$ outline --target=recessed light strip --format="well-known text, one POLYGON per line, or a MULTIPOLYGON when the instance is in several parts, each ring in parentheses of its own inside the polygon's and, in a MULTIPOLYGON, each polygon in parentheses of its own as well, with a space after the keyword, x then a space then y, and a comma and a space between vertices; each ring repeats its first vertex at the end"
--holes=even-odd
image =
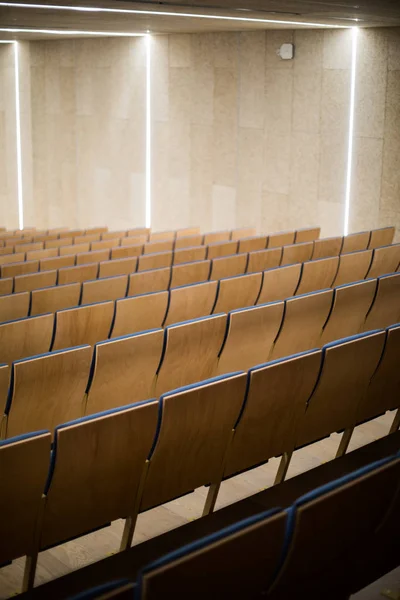
POLYGON ((344 235, 348 235, 349 229, 350 203, 351 199, 352 176, 353 158, 354 126, 355 104, 356 82, 357 52, 358 27, 352 27, 352 49, 351 72, 350 99, 349 124, 348 152, 347 163, 346 191, 345 200, 344 227, 344 235))
POLYGON ((151 226, 151 174, 152 170, 151 161, 151 36, 147 33, 146 40, 146 193, 145 216, 145 226, 150 229, 151 226))
POLYGON ((99 31, 77 30, 40 29, 30 28, 6 28, 0 28, 0 32, 13 33, 31 33, 55 35, 70 36, 76 36, 80 35, 84 36, 119 37, 143 37, 146 35, 142 33, 119 32, 109 31, 99 31))
POLYGON ((291 25, 321 28, 350 28, 346 25, 326 24, 297 21, 243 17, 191 13, 183 12, 158 11, 139 9, 131 9, 111 8, 95 7, 41 4, 31 4, 11 2, 0 2, 0 6, 18 8, 24 8, 35 9, 83 12, 100 13, 142 15, 153 16, 176 17, 199 19, 222 20, 226 21, 245 22, 272 24, 291 25))
POLYGON ((18 42, 14 42, 14 64, 15 86, 15 102, 16 124, 16 144, 17 166, 17 184, 18 206, 18 213, 19 229, 22 230, 24 226, 23 188, 22 167, 22 155, 21 132, 21 118, 20 95, 19 45, 18 42))

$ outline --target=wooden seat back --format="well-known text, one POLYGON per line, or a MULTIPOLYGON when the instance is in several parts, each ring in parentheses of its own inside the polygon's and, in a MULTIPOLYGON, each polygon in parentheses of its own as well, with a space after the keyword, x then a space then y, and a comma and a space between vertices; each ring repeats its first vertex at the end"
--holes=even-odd
POLYGON ((159 328, 163 325, 167 312, 169 298, 169 294, 166 289, 165 291, 150 293, 117 300, 115 304, 115 317, 110 338, 118 337, 151 329, 159 328))
POLYGON ((57 270, 52 270, 50 271, 44 271, 26 275, 22 275, 15 277, 14 286, 14 293, 19 292, 23 292, 30 291, 47 287, 56 285, 57 277, 57 270))
POLYGON ((47 258, 40 260, 39 267, 39 271, 44 271, 64 268, 65 267, 73 267, 75 264, 75 256, 73 255, 65 256, 60 256, 52 258, 47 258))
POLYGON ((257 251, 266 249, 268 237, 266 234, 261 236, 256 236, 245 238, 239 239, 238 253, 245 253, 257 251))
POLYGON ((277 267, 280 265, 283 250, 281 246, 277 248, 268 249, 256 251, 251 251, 249 254, 247 269, 247 273, 259 272, 277 267))
POLYGON ((219 242, 225 242, 229 241, 231 236, 231 232, 229 231, 219 231, 217 232, 212 232, 204 234, 203 243, 205 246, 219 242))
POLYGON ((235 254, 235 255, 213 259, 211 262, 211 266, 210 279, 215 280, 244 274, 246 271, 248 258, 248 254, 235 254))
POLYGON ((85 344, 93 345, 97 342, 108 338, 111 328, 114 312, 114 301, 108 301, 94 304, 61 310, 55 313, 55 331, 52 350, 56 350, 78 346, 85 344))
POLYGON ((400 273, 378 277, 377 290, 374 301, 367 316, 363 327, 363 331, 367 331, 378 328, 385 328, 400 321, 400 273))
POLYGON ((327 258, 309 261, 303 264, 299 285, 296 291, 296 294, 303 294, 315 291, 320 289, 324 289, 332 287, 336 276, 339 264, 339 257, 331 257, 327 258))
POLYGON ((28 261, 5 265, 1 267, 1 273, 2 277, 15 277, 19 275, 34 273, 39 270, 39 260, 32 260, 28 261))
POLYGON ((350 253, 362 251, 368 248, 371 235, 371 231, 366 231, 364 232, 360 232, 347 235, 343 236, 343 243, 341 253, 350 253))
POLYGON ((171 267, 167 267, 163 268, 134 273, 130 275, 127 296, 131 296, 148 293, 167 290, 169 287, 171 275, 171 267))
POLYGON ((170 267, 172 263, 173 253, 172 251, 163 252, 152 254, 143 255, 138 257, 138 264, 137 271, 144 271, 152 269, 158 269, 168 267, 170 267))
POLYGON ((395 227, 391 226, 378 229, 374 229, 371 231, 371 235, 368 247, 372 249, 392 244, 395 232, 395 227))
POLYGON ((295 235, 295 243, 308 242, 312 242, 320 238, 320 233, 321 227, 311 227, 309 228, 304 228, 296 230, 295 235))
POLYGON ((174 251, 173 262, 174 265, 179 264, 192 262, 197 261, 202 261, 206 259, 207 251, 207 246, 199 246, 197 247, 191 247, 179 249, 174 251))
POLYGON ((242 308, 255 305, 260 292, 263 278, 263 273, 253 273, 235 277, 223 279, 219 281, 218 295, 213 313, 228 312, 237 308, 242 308))
POLYGON ((71 267, 64 267, 59 269, 58 274, 58 284, 65 284, 88 281, 92 280, 97 278, 99 266, 97 262, 89 264, 71 267))
POLYGON ((275 248, 293 244, 295 239, 295 231, 288 231, 286 232, 280 232, 269 234, 268 239, 267 248, 275 248))
POLYGON ((0 323, 24 318, 28 316, 30 301, 30 292, 22 292, 1 296, 0 297, 0 323))
POLYGON ((205 316, 211 315, 216 298, 218 286, 218 282, 214 281, 206 282, 180 287, 170 289, 170 293, 167 316, 164 322, 164 326, 205 316))
POLYGON ((312 260, 315 260, 321 258, 326 258, 334 256, 338 256, 341 252, 342 245, 343 241, 343 237, 332 237, 330 238, 324 238, 315 240, 314 245, 314 250, 312 260))
POLYGON ((337 286, 358 281, 366 278, 372 261, 372 250, 365 250, 363 251, 359 251, 347 254, 342 253, 339 257, 339 265, 333 286, 337 286))
POLYGON ((379 247, 374 250, 371 265, 368 273, 368 277, 375 277, 396 272, 400 263, 400 244, 397 244, 388 246, 379 247))
POLYGON ((204 261, 197 261, 193 263, 181 264, 172 266, 170 287, 177 287, 206 281, 208 280, 211 266, 211 260, 206 260, 204 261))
POLYGON ((10 364, 16 360, 45 353, 49 351, 53 334, 54 324, 54 314, 44 314, 46 315, 36 316, 0 324, 0 363, 5 363, 10 364))
POLYGON ((129 258, 124 258, 100 262, 99 267, 99 278, 116 276, 119 275, 128 275, 135 272, 137 267, 137 257, 127 257, 129 258))
POLYGON ((128 275, 119 275, 121 276, 108 277, 91 281, 82 282, 82 288, 81 303, 82 305, 111 300, 116 300, 120 298, 124 298, 126 296, 128 284, 128 275))
POLYGON ((61 310, 79 305, 82 283, 71 283, 73 284, 59 285, 41 289, 33 290, 31 294, 31 308, 30 312, 31 316, 49 313, 54 313, 61 310))
POLYGON ((283 252, 281 262, 281 266, 290 265, 298 263, 302 263, 311 260, 313 249, 313 242, 304 242, 295 244, 283 246, 283 252))
POLYGON ((175 245, 174 246, 175 250, 187 248, 192 247, 201 246, 203 239, 203 235, 198 233, 199 234, 195 234, 186 236, 178 236, 175 241, 175 245))
POLYGON ((257 301, 258 304, 263 304, 271 302, 283 300, 294 295, 298 286, 301 274, 302 266, 300 263, 295 265, 289 265, 282 268, 274 268, 264 271, 261 291, 257 301))
POLYGON ((238 249, 238 243, 235 239, 234 241, 230 241, 218 242, 208 245, 207 252, 207 258, 212 259, 225 256, 229 256, 237 253, 238 249))

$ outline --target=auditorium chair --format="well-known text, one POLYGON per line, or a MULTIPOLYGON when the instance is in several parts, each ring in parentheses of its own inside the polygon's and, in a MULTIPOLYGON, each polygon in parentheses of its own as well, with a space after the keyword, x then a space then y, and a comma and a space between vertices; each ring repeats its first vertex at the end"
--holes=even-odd
POLYGON ((302 269, 302 264, 295 264, 281 267, 272 268, 264 271, 260 294, 257 300, 258 305, 276 301, 283 300, 294 295, 298 287, 302 269))
POLYGON ((400 322, 400 276, 396 273, 385 275, 377 278, 377 289, 374 301, 366 318, 363 331, 367 331, 377 328, 383 328, 396 323, 400 322))
POLYGON ((229 277, 233 277, 239 275, 243 275, 246 271, 248 259, 248 254, 237 254, 230 256, 216 258, 211 261, 211 269, 209 277, 212 280, 217 280, 229 277))
POLYGON ((40 259, 39 268, 40 271, 45 271, 49 270, 60 269, 64 267, 73 267, 75 264, 75 256, 70 255, 68 256, 61 256, 49 258, 45 258, 41 260, 40 259))
POLYGON ((115 315, 112 330, 110 336, 112 338, 139 332, 150 329, 161 328, 166 317, 169 300, 169 292, 165 290, 163 291, 149 293, 121 299, 117 300, 115 304, 115 315))
POLYGON ((378 247, 392 244, 395 232, 395 227, 391 226, 385 227, 379 229, 375 229, 371 230, 371 235, 368 247, 373 249, 378 247))
POLYGON ((239 239, 238 252, 239 253, 251 252, 266 249, 267 245, 268 237, 266 234, 261 236, 256 236, 239 239))
POLYGON ((171 274, 171 267, 162 268, 134 273, 129 276, 129 283, 127 296, 131 296, 153 292, 168 290, 171 274))
POLYGON ((337 286, 361 280, 366 278, 371 264, 373 250, 365 250, 363 251, 357 251, 346 254, 341 254, 339 257, 339 265, 333 285, 337 286))
POLYGON ((161 253, 143 255, 138 257, 138 271, 143 271, 153 269, 157 269, 166 267, 170 267, 172 265, 173 253, 172 251, 159 252, 161 253))
POLYGON ((5 278, 4 279, 0 279, 0 296, 11 294, 13 293, 14 278, 5 278))
POLYGON ((314 243, 312 242, 303 242, 300 243, 283 246, 283 251, 281 261, 281 266, 290 265, 297 263, 301 263, 306 261, 310 261, 312 255, 314 243))
POLYGON ((81 293, 82 284, 78 282, 76 283, 61 285, 33 290, 31 293, 31 304, 30 315, 33 316, 49 313, 55 313, 60 310, 76 306, 79 304, 81 293))
POLYGON ((0 363, 10 364, 15 361, 24 358, 29 357, 48 352, 50 347, 53 334, 54 324, 54 314, 46 314, 0 324, 0 363))
POLYGON ((385 274, 391 273, 396 271, 400 263, 400 244, 387 246, 375 248, 373 252, 373 256, 370 268, 367 277, 374 277, 385 274))
POLYGON ((179 249, 174 251, 173 262, 174 265, 191 262, 198 261, 202 261, 206 259, 207 250, 207 246, 200 246, 196 247, 191 247, 179 249))
POLYGON ((369 245, 371 235, 371 231, 366 231, 345 235, 343 238, 343 242, 341 250, 342 253, 351 253, 366 250, 369 245))
POLYGON ((203 234, 192 234, 194 235, 183 236, 177 237, 175 241, 174 248, 175 250, 195 247, 202 246, 203 238, 203 234))
POLYGON ((198 283, 181 287, 177 287, 169 289, 169 298, 167 314, 162 326, 167 326, 172 324, 199 318, 205 316, 211 315, 216 300, 218 285, 218 281, 203 281, 202 283, 198 283))
POLYGON ((230 231, 220 231, 216 232, 212 232, 204 234, 203 243, 205 246, 219 242, 227 242, 231 239, 231 235, 230 231))
POLYGON ((319 239, 320 235, 320 227, 307 227, 296 230, 295 235, 295 243, 309 242, 319 239))
POLYGON ((145 243, 143 253, 146 254, 150 254, 168 252, 172 252, 174 248, 174 240, 166 240, 164 241, 145 243))
POLYGON ((29 312, 30 298, 29 292, 23 292, 0 296, 0 323, 10 321, 27 317, 29 312))
POLYGON ((85 243, 81 244, 73 244, 65 246, 60 247, 59 251, 59 255, 61 256, 70 255, 77 255, 81 253, 88 253, 90 250, 90 244, 88 243, 85 243))
POLYGON ((218 293, 216 302, 213 311, 215 313, 228 312, 237 308, 243 308, 249 306, 255 305, 260 292, 263 275, 262 273, 254 273, 223 279, 219 281, 218 293))
POLYGON ((128 284, 128 275, 122 275, 118 276, 108 277, 91 281, 86 281, 82 283, 82 290, 80 304, 83 305, 118 299, 126 296, 128 284))
POLYGON ((212 261, 208 260, 198 261, 192 263, 180 264, 172 266, 171 273, 170 287, 176 287, 189 285, 200 282, 207 281, 209 277, 212 261))
POLYGON ((256 251, 250 253, 247 268, 247 273, 258 272, 277 267, 280 265, 283 250, 282 246, 277 248, 274 248, 256 251))
POLYGON ((37 272, 39 269, 39 260, 29 260, 31 261, 19 262, 15 262, 12 264, 6 264, 1 267, 1 276, 6 278, 7 277, 15 277, 19 275, 24 275, 37 272))
POLYGON ((104 261, 110 260, 110 250, 97 250, 95 251, 91 251, 82 253, 76 255, 76 264, 77 266, 85 264, 98 263, 104 261))
POLYGON ((299 285, 296 291, 297 295, 311 292, 316 290, 329 288, 332 287, 338 268, 339 262, 339 257, 335 256, 310 261, 303 264, 301 272, 299 285))
POLYGON ((57 270, 53 270, 49 271, 44 271, 26 275, 22 275, 15 277, 14 282, 14 293, 18 292, 22 292, 31 291, 38 289, 55 286, 57 282, 57 277, 58 275, 57 270))
POLYGON ((273 248, 280 247, 293 244, 295 239, 295 231, 289 231, 287 232, 282 232, 272 233, 268 235, 267 248, 273 248))
POLYGON ((136 271, 137 265, 137 257, 127 257, 129 258, 124 258, 100 262, 99 267, 99 278, 116 276, 119 275, 128 275, 136 271))
POLYGON ((51 350, 57 350, 87 344, 92 345, 99 341, 107 339, 111 330, 114 313, 114 301, 108 301, 99 303, 60 310, 55 313, 55 330, 51 350))
POLYGON ((98 274, 98 263, 59 268, 58 275, 58 284, 65 284, 88 281, 89 280, 96 279, 98 274))

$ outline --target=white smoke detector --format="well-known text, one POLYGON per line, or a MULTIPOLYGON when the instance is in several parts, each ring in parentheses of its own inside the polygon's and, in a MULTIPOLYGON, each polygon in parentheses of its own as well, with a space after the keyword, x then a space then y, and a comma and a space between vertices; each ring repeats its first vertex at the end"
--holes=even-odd
POLYGON ((294 45, 290 43, 286 43, 281 46, 279 50, 277 50, 277 55, 283 60, 292 60, 294 57, 294 45))

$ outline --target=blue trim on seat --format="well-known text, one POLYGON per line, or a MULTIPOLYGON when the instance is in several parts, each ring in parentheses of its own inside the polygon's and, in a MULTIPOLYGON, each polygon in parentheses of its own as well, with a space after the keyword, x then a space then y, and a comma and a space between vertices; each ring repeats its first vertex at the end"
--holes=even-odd
POLYGON ((394 324, 387 327, 386 326, 386 331, 389 331, 394 330, 400 328, 400 322, 395 324, 394 324))
POLYGON ((324 351, 329 348, 337 346, 348 342, 365 338, 373 335, 379 333, 386 331, 383 329, 376 329, 370 331, 358 334, 355 334, 351 336, 332 341, 324 345, 322 349, 324 351))
POLYGON ((9 321, 5 321, 0 323, 0 326, 17 322, 24 321, 28 320, 41 318, 44 316, 50 315, 54 316, 54 313, 44 313, 39 315, 29 316, 23 317, 19 319, 14 319, 9 321))
MULTIPOLYGON (((257 272, 248 273, 244 273, 237 275, 222 278, 218 281, 234 280, 238 278, 244 277, 248 277, 261 274, 264 272, 262 271, 255 271, 257 272)), ((225 257, 218 257, 221 258, 227 258, 225 257)))
MULTIPOLYGON (((140 294, 135 294, 131 296, 125 296, 114 301, 116 302, 120 302, 126 300, 131 300, 132 298, 136 298, 146 296, 151 296, 156 294, 168 292, 168 289, 164 290, 162 290, 140 294)), ((131 275, 139 273, 143 273, 145 271, 140 272, 128 274, 128 279, 131 275)))
POLYGON ((76 350, 84 348, 90 348, 90 345, 86 344, 82 344, 82 345, 70 347, 50 352, 50 351, 43 353, 16 360, 12 363, 13 365, 31 361, 31 360, 40 358, 48 356, 52 356, 56 355, 72 350, 76 350))
MULTIPOLYGON (((157 269, 148 269, 140 271, 136 271, 128 275, 131 277, 134 275, 146 273, 151 272, 155 272, 167 269, 171 270, 172 266, 171 264, 170 266, 155 268, 157 269)), ((148 255, 150 254, 146 255, 143 254, 136 257, 137 259, 138 259, 143 256, 150 256, 148 255)), ((147 295, 145 294, 139 294, 142 295, 147 295)), ((153 253, 156 254, 160 254, 158 253, 153 253)), ((162 291, 166 291, 164 290, 159 290, 162 291)), ((135 257, 131 257, 134 258, 135 258, 135 257)), ((155 293, 157 292, 152 292, 155 293)))
POLYGON ((395 272, 385 274, 378 277, 378 281, 385 278, 392 277, 393 275, 398 276, 400 277, 400 272, 394 271, 395 272))
MULTIPOLYGON (((202 285, 206 283, 213 283, 214 280, 210 281, 211 280, 201 280, 203 281, 195 282, 190 284, 173 287, 168 290, 171 291, 176 290, 178 289, 192 287, 198 285, 202 285)), ((180 265, 175 265, 178 266, 182 266, 180 265)), ((198 262, 202 262, 204 261, 200 261, 198 262)))
MULTIPOLYGON (((296 299, 303 298, 309 296, 311 296, 322 293, 323 292, 332 291, 333 293, 333 288, 324 288, 322 289, 313 291, 301 294, 296 296, 292 296, 288 297, 285 301, 289 300, 290 299, 296 299)), ((315 261, 308 261, 311 262, 317 262, 315 261)), ((296 264, 300 264, 302 263, 298 263, 296 264)))
POLYGON ((263 363, 250 368, 247 373, 251 373, 260 370, 263 368, 275 365, 281 363, 303 356, 316 353, 320 351, 319 347, 313 349, 304 351, 287 356, 263 363))
POLYGON ((363 283, 377 280, 377 278, 368 277, 370 278, 363 279, 348 283, 342 284, 338 286, 335 286, 334 290, 349 287, 363 283))
POLYGON ((0 447, 3 447, 8 445, 14 443, 28 439, 34 438, 40 436, 44 434, 50 433, 49 430, 38 430, 40 431, 31 432, 23 434, 18 435, 11 438, 7 438, 7 439, 0 441, 0 447))
POLYGON ((227 379, 230 379, 241 374, 245 373, 245 371, 234 371, 236 372, 231 372, 227 374, 219 375, 212 378, 177 388, 171 391, 165 393, 161 396, 161 400, 162 400, 171 396, 179 393, 189 391, 210 384, 227 379))
POLYGON ((281 303, 282 305, 284 302, 284 300, 276 300, 278 301, 273 301, 261 304, 257 304, 252 306, 241 308, 234 309, 230 311, 229 310, 228 317, 229 319, 229 315, 241 312, 245 312, 251 310, 263 307, 270 305, 273 305, 281 303))
POLYGON ((184 321, 172 324, 166 327, 165 330, 167 332, 172 328, 179 327, 177 326, 200 322, 209 319, 211 319, 222 316, 226 316, 226 313, 215 313, 217 314, 213 314, 201 317, 195 319, 191 319, 184 321))
POLYGON ((133 333, 111 338, 97 342, 95 343, 94 347, 96 350, 96 347, 107 343, 113 342, 124 339, 138 337, 138 336, 162 330, 162 328, 152 328, 154 329, 149 329, 133 333))
MULTIPOLYGON (((102 305, 108 303, 115 303, 115 301, 113 300, 108 300, 104 301, 98 302, 93 302, 89 304, 81 305, 74 307, 70 307, 56 311, 55 315, 62 313, 73 310, 76 310, 85 309, 92 306, 97 305, 102 305)), ((83 289, 83 284, 82 286, 82 291, 83 289)), ((91 281, 95 281, 97 280, 93 280, 91 281)), ((83 281, 82 284, 84 283, 83 281)))

